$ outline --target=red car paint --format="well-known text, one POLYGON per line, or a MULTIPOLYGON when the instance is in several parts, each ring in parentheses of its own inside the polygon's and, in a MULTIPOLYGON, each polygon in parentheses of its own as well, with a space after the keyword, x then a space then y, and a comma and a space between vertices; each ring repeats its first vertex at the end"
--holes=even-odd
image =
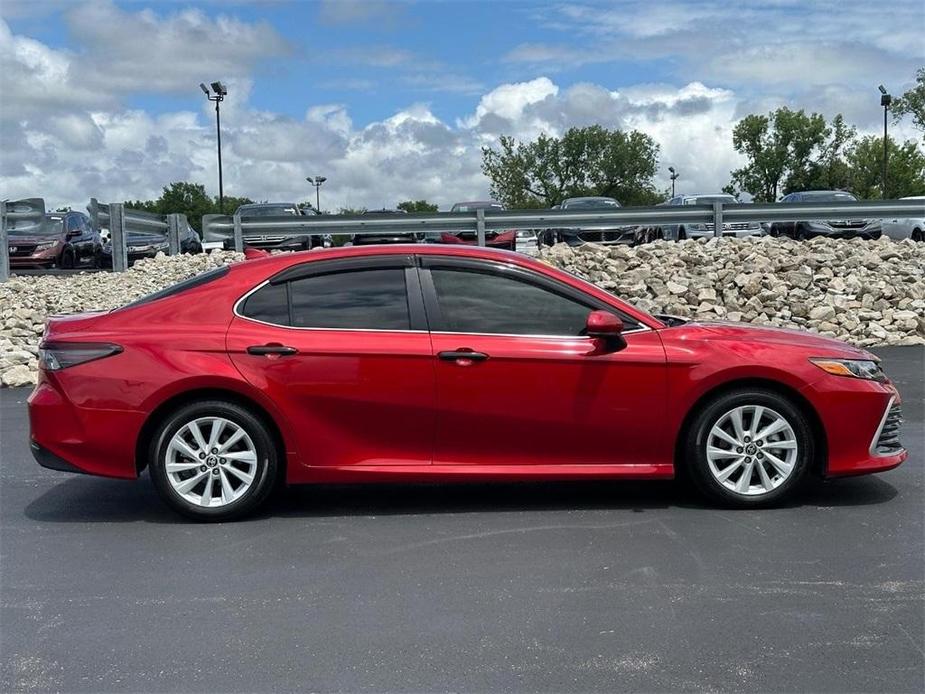
POLYGON ((900 400, 893 384, 829 375, 808 361, 810 357, 872 359, 868 352, 813 334, 724 323, 691 323, 672 327, 571 275, 519 254, 467 246, 398 245, 341 248, 274 256, 235 264, 225 277, 170 297, 114 311, 51 319, 44 342, 116 343, 122 353, 57 371, 42 371, 29 403, 32 441, 84 473, 135 479, 144 463, 145 425, 176 398, 222 393, 249 402, 276 425, 285 451, 287 482, 398 480, 669 478, 674 475, 676 446, 686 418, 712 390, 737 382, 771 381, 790 392, 819 423, 828 476, 888 470, 904 461, 906 452, 878 458, 869 449, 888 404, 900 400), (608 351, 593 337, 546 337, 403 331, 300 329, 268 325, 234 314, 237 301, 274 274, 297 264, 388 254, 461 257, 505 264, 557 280, 619 310, 643 328, 625 333, 626 349, 608 351), (246 346, 276 342, 297 347, 300 354, 285 358, 247 354, 246 346), (444 351, 472 350, 492 355, 487 361, 436 359, 444 351))
MULTIPOLYGON (((516 250, 516 230, 500 231, 497 235, 486 237, 486 246, 490 248, 496 248, 508 250, 516 250)), ((454 245, 458 244, 463 245, 477 245, 478 241, 476 237, 470 238, 451 233, 445 232, 441 234, 440 243, 454 245)))

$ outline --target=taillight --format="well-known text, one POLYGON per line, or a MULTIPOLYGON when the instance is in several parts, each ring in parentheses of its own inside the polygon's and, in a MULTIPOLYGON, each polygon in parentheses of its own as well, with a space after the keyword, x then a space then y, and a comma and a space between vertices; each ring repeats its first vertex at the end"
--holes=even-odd
POLYGON ((39 349, 39 368, 51 371, 55 371, 121 353, 124 349, 119 345, 108 343, 56 342, 42 343, 39 349))

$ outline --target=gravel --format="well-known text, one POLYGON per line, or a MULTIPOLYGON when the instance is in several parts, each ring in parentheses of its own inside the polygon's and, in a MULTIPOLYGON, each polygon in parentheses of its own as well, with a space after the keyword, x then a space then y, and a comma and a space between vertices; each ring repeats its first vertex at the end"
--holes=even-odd
MULTIPOLYGON (((806 243, 766 236, 758 239, 717 239, 651 243, 638 247, 586 245, 573 249, 563 244, 541 251, 539 258, 591 281, 649 311, 699 319, 736 321, 811 330, 861 346, 925 344, 925 244, 911 242, 815 239, 806 243)), ((37 374, 37 348, 48 316, 116 307, 213 267, 242 260, 244 255, 215 250, 209 254, 165 256, 139 261, 126 273, 86 273, 64 276, 17 276, 0 285, 0 385, 5 386, 33 385, 37 374)))
POLYGON ((770 237, 746 239, 697 239, 678 243, 661 241, 633 248, 588 244, 573 249, 563 244, 541 251, 540 257, 547 262, 582 277, 652 313, 663 313, 701 320, 722 320, 809 330, 863 347, 925 344, 925 245, 908 240, 902 242, 827 239, 819 238, 806 242, 770 237))

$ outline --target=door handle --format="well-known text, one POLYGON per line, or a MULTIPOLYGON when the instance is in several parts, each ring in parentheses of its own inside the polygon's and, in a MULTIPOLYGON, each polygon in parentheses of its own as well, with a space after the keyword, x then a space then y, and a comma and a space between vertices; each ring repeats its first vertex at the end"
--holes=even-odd
POLYGON ((484 361, 490 358, 488 354, 465 349, 451 351, 443 351, 438 353, 438 358, 447 361, 456 361, 457 363, 464 364, 479 361, 484 361))
POLYGON ((299 353, 296 348, 279 344, 267 344, 265 345, 248 346, 246 352, 252 355, 265 356, 273 355, 280 356, 287 356, 299 353))

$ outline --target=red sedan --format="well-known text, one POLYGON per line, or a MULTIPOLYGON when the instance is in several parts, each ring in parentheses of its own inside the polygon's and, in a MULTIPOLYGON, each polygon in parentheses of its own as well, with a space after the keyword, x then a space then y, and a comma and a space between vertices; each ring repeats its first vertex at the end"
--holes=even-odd
POLYGON ((707 496, 722 504, 750 507, 783 501, 810 475, 837 476, 883 471, 899 465, 908 455, 899 442, 900 395, 869 352, 812 334, 726 323, 697 323, 654 317, 573 276, 523 256, 479 247, 392 246, 329 249, 248 261, 201 275, 117 310, 51 319, 42 343, 40 381, 29 399, 32 451, 40 464, 54 469, 132 479, 146 468, 168 505, 192 518, 216 520, 238 517, 260 506, 276 483, 638 478, 671 478, 681 469, 707 496))

